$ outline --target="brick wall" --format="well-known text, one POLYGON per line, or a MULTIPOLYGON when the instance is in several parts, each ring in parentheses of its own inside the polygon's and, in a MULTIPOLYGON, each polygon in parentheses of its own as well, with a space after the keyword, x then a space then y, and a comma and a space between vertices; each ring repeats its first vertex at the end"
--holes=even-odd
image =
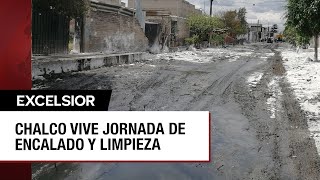
MULTIPOLYGON (((170 14, 177 16, 181 16, 180 15, 182 4, 182 0, 141 0, 141 3, 142 9, 147 10, 167 10, 171 13, 170 14)), ((133 8, 135 3, 135 0, 128 0, 128 7, 133 8)))
POLYGON ((191 15, 194 14, 199 13, 199 11, 201 15, 201 11, 197 10, 195 6, 195 5, 192 4, 187 1, 182 1, 182 7, 183 11, 181 11, 181 17, 185 17, 186 18, 191 15))
POLYGON ((147 39, 136 18, 112 12, 105 12, 97 10, 90 12, 86 20, 85 31, 85 52, 98 52, 111 53, 134 52, 141 52, 146 50, 148 43, 147 39))

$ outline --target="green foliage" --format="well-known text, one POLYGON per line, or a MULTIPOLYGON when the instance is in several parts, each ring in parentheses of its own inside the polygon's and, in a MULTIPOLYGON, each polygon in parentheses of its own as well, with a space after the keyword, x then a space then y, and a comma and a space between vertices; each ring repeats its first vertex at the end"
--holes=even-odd
POLYGON ((294 28, 298 35, 296 39, 297 42, 300 43, 304 42, 309 39, 309 41, 313 35, 315 38, 315 59, 317 62, 318 58, 318 37, 320 33, 320 21, 319 23, 320 15, 320 1, 318 0, 288 0, 287 8, 287 12, 286 16, 287 18, 286 26, 288 26, 294 28))
POLYGON ((244 8, 240 8, 239 11, 234 10, 234 11, 225 11, 221 17, 225 25, 225 27, 229 29, 229 34, 234 38, 238 35, 246 34, 247 30, 246 13, 246 9, 244 8))
POLYGON ((194 45, 199 43, 200 41, 200 39, 198 35, 193 35, 192 37, 188 38, 185 39, 185 42, 189 45, 194 45))
POLYGON ((238 34, 246 34, 247 32, 248 23, 247 23, 246 19, 246 15, 247 13, 246 8, 240 8, 237 13, 237 18, 239 19, 240 23, 240 28, 238 32, 240 33, 238 34))
POLYGON ((237 11, 229 11, 225 12, 222 16, 215 16, 211 17, 209 16, 196 14, 189 16, 187 22, 190 28, 191 35, 198 35, 186 39, 186 42, 193 43, 204 41, 209 41, 213 43, 220 44, 224 42, 224 35, 214 33, 212 34, 213 30, 222 29, 228 29, 228 33, 233 37, 247 33, 247 25, 246 16, 247 12, 245 8, 241 8, 237 11))
POLYGON ((43 12, 52 11, 56 13, 64 15, 71 18, 76 18, 80 17, 84 15, 88 9, 88 1, 86 0, 32 0, 33 10, 35 10, 39 12, 43 12))
POLYGON ((297 43, 297 37, 298 35, 294 28, 290 26, 286 26, 286 27, 283 33, 284 33, 285 38, 288 43, 296 45, 297 43))
POLYGON ((210 39, 210 42, 216 44, 223 44, 224 42, 224 34, 213 34, 210 39))
POLYGON ((287 25, 284 31, 284 35, 287 42, 296 46, 299 45, 304 45, 308 44, 311 38, 310 36, 307 36, 303 34, 299 34, 295 28, 291 26, 287 25))
POLYGON ((233 37, 234 37, 238 34, 238 30, 240 27, 240 22, 237 18, 237 12, 235 11, 226 11, 222 16, 223 22, 224 20, 225 27, 229 28, 229 34, 233 37))
POLYGON ((201 41, 208 40, 208 34, 213 30, 219 28, 223 28, 223 24, 220 18, 219 18, 215 16, 211 17, 204 15, 199 15, 196 14, 189 16, 187 20, 187 23, 190 28, 190 33, 194 35, 197 35, 200 42, 201 41))
POLYGON ((318 0, 288 0, 287 11, 287 20, 286 24, 296 29, 297 33, 304 36, 311 36, 318 35, 320 32, 320 25, 319 21, 320 17, 320 1, 318 0))

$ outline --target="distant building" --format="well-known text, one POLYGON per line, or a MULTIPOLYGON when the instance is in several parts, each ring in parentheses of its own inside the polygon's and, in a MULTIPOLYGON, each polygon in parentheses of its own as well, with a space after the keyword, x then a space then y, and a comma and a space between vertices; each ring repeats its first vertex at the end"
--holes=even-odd
POLYGON ((262 33, 263 29, 262 24, 249 24, 248 27, 248 41, 251 42, 260 42, 263 37, 262 33))
POLYGON ((268 28, 264 27, 262 27, 262 38, 268 39, 266 38, 270 37, 268 35, 268 28))
POLYGON ((270 33, 268 29, 268 28, 262 26, 264 25, 260 24, 255 24, 253 23, 248 25, 248 35, 247 40, 250 42, 259 42, 267 40, 268 37, 270 37, 270 33))

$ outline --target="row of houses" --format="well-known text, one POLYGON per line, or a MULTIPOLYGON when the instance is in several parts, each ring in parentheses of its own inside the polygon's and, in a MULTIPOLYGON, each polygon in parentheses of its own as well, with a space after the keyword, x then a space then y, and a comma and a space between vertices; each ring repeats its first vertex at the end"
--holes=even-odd
POLYGON ((33 11, 32 35, 33 43, 33 55, 39 55, 79 53, 114 53, 137 52, 142 52, 154 46, 165 47, 173 47, 183 45, 185 38, 189 37, 190 33, 186 21, 187 16, 194 13, 202 13, 196 7, 185 0, 128 0, 128 4, 124 4, 121 0, 88 0, 89 8, 84 17, 75 19, 71 19, 60 14, 56 14, 52 11, 42 12, 33 11))

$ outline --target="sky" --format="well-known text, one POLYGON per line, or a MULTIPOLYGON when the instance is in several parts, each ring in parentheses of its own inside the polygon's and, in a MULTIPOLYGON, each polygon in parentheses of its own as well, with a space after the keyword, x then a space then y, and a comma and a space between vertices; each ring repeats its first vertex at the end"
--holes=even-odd
MULTIPOLYGON (((245 7, 248 13, 247 16, 247 23, 258 23, 258 21, 266 27, 274 24, 278 24, 279 29, 281 32, 284 28, 284 23, 285 21, 284 16, 285 12, 286 0, 214 0, 213 5, 213 13, 218 13, 222 11, 239 9, 241 7, 245 7)), ((209 14, 210 9, 210 0, 187 0, 198 8, 205 9, 207 14, 209 14)))
MULTIPOLYGON (((285 12, 286 0, 214 0, 213 5, 213 13, 218 13, 222 11, 240 9, 238 8, 245 7, 248 13, 247 16, 247 23, 258 23, 258 21, 266 27, 271 26, 278 23, 279 31, 283 31, 284 27, 284 21, 285 23, 284 16, 285 12)), ((209 15, 210 7, 210 0, 186 0, 193 4, 198 8, 204 9, 205 6, 205 12, 209 15)), ((121 1, 127 2, 127 0, 123 0, 121 1)))

